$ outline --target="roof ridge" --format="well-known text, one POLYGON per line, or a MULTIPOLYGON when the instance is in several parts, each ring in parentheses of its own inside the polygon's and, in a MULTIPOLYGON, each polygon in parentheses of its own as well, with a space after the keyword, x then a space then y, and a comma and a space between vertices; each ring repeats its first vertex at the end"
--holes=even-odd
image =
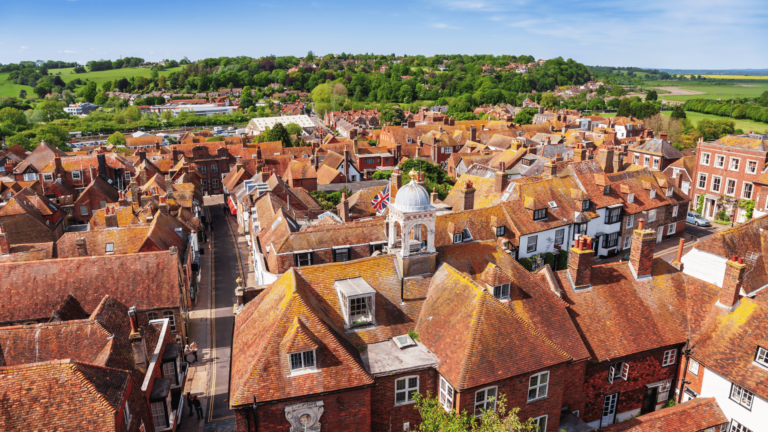
POLYGON ((480 317, 485 316, 485 303, 482 298, 484 290, 464 273, 455 269, 460 275, 460 277, 465 279, 479 288, 474 297, 473 301, 479 303, 474 309, 470 326, 470 338, 469 343, 465 349, 465 355, 460 367, 459 380, 459 384, 461 388, 466 388, 467 377, 469 368, 473 362, 473 357, 472 355, 475 351, 477 336, 480 331, 480 317))
MULTIPOLYGON (((105 370, 113 374, 117 371, 125 372, 127 375, 126 379, 131 379, 131 373, 130 371, 87 363, 74 361, 72 362, 70 367, 75 375, 82 383, 91 387, 96 390, 96 385, 86 377, 82 370, 79 369, 78 366, 86 366, 105 370)), ((91 391, 102 404, 106 408, 113 413, 115 413, 119 410, 113 406, 100 391, 91 391)))

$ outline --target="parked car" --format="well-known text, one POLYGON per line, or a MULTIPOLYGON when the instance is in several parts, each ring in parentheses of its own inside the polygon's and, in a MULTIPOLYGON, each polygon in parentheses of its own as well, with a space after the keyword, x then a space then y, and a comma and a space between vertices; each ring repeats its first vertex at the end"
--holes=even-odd
POLYGON ((698 226, 711 226, 711 222, 704 218, 698 213, 689 211, 686 218, 686 222, 698 226))

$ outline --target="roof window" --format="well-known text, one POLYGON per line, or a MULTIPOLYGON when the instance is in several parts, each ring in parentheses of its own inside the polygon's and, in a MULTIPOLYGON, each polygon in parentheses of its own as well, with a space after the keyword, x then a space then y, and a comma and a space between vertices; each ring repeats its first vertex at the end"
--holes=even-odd
POLYGON ((342 313, 346 323, 345 327, 347 328, 371 324, 375 325, 375 295, 376 291, 361 277, 341 280, 336 281, 334 285, 338 295, 342 313))
POLYGON ((398 346, 398 348, 402 349, 407 347, 417 345, 414 341, 410 336, 406 334, 406 335, 397 336, 392 339, 394 343, 398 346))
POLYGON ((548 203, 549 207, 553 209, 557 209, 558 207, 556 202, 554 201, 549 201, 548 203))
POLYGON ((112 243, 107 243, 105 247, 105 253, 108 254, 113 254, 114 252, 114 244, 112 243))

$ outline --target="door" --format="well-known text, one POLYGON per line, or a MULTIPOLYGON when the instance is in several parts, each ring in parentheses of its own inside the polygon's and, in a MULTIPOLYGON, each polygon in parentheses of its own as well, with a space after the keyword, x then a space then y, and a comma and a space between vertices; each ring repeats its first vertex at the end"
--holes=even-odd
POLYGON ((663 236, 664 228, 662 225, 661 227, 659 227, 657 234, 657 243, 661 242, 663 240, 663 236))
POLYGON ((616 393, 615 394, 609 395, 605 397, 602 415, 601 426, 605 426, 613 424, 615 418, 618 396, 620 394, 616 393))
POLYGON ((658 387, 653 387, 651 388, 647 388, 645 394, 640 414, 644 414, 649 413, 655 411, 658 400, 658 387))

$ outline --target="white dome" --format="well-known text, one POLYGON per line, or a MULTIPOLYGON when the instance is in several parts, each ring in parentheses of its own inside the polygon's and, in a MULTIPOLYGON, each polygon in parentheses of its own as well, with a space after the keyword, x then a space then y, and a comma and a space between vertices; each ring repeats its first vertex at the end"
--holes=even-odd
POLYGON ((394 207, 403 212, 413 212, 433 210, 435 208, 431 206, 429 194, 426 189, 413 180, 399 189, 397 192, 395 200, 394 207))

